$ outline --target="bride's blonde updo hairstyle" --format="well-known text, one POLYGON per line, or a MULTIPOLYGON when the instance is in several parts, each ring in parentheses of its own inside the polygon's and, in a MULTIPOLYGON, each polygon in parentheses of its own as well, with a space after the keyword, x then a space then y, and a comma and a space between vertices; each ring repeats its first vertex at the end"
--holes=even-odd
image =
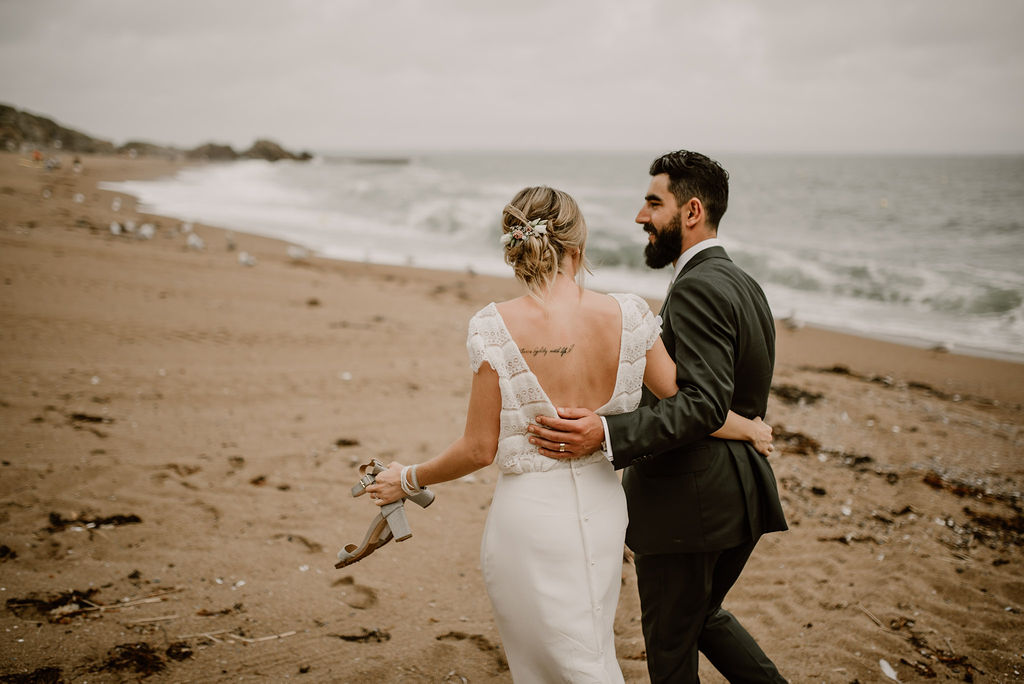
POLYGON ((584 253, 587 229, 583 216, 575 200, 565 192, 545 186, 535 186, 521 189, 503 210, 502 225, 505 261, 513 268, 515 276, 526 286, 531 296, 542 301, 544 289, 552 284, 566 255, 578 254, 577 281, 582 289, 584 272, 589 270, 584 253), (545 221, 541 230, 529 230, 531 222, 535 223, 545 221), (508 239, 511 234, 519 235, 525 232, 524 239, 508 239))

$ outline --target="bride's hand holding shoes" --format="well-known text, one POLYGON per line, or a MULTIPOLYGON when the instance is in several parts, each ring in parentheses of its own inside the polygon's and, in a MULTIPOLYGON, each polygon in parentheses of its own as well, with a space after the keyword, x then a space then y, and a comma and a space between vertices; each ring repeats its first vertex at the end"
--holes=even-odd
POLYGON ((400 500, 406 495, 400 483, 405 466, 397 462, 391 462, 386 470, 376 475, 374 484, 368 486, 366 490, 369 494, 372 502, 376 505, 380 506, 400 500))

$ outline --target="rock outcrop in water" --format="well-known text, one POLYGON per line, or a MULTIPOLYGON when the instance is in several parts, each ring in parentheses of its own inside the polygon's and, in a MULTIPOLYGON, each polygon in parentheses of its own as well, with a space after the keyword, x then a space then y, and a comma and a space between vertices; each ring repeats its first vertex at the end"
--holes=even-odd
POLYGON ((144 141, 130 141, 116 147, 113 142, 91 136, 80 131, 63 126, 46 117, 17 109, 8 105, 0 104, 0 147, 13 152, 26 146, 36 149, 57 149, 67 152, 93 154, 123 154, 174 159, 183 157, 189 159, 215 161, 231 161, 239 159, 263 159, 268 161, 291 160, 305 161, 313 158, 309 152, 295 153, 287 150, 274 141, 263 139, 256 140, 250 148, 243 152, 237 152, 228 144, 206 143, 188 150, 144 141))
POLYGON ((282 159, 295 160, 307 160, 313 157, 308 151, 297 155, 284 149, 278 143, 265 139, 259 139, 247 150, 240 155, 245 158, 264 159, 268 161, 277 161, 282 159))
POLYGON ((185 156, 190 159, 195 159, 207 161, 231 161, 239 159, 238 153, 229 145, 225 145, 213 143, 207 143, 185 152, 185 156))

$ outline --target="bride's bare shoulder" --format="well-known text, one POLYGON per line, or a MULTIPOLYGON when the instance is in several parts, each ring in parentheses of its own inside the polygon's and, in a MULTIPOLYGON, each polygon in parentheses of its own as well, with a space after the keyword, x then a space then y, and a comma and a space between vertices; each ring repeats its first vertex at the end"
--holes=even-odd
POLYGON ((616 298, 609 294, 601 293, 590 290, 584 290, 582 301, 584 308, 592 314, 617 318, 619 316, 620 306, 616 298))

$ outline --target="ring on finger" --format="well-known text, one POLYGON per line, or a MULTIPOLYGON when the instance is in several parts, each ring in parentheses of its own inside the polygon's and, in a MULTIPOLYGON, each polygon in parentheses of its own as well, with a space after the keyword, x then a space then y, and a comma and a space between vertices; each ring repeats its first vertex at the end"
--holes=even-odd
POLYGON ((565 451, 566 443, 559 443, 559 447, 558 451, 562 453, 566 452, 565 451))

